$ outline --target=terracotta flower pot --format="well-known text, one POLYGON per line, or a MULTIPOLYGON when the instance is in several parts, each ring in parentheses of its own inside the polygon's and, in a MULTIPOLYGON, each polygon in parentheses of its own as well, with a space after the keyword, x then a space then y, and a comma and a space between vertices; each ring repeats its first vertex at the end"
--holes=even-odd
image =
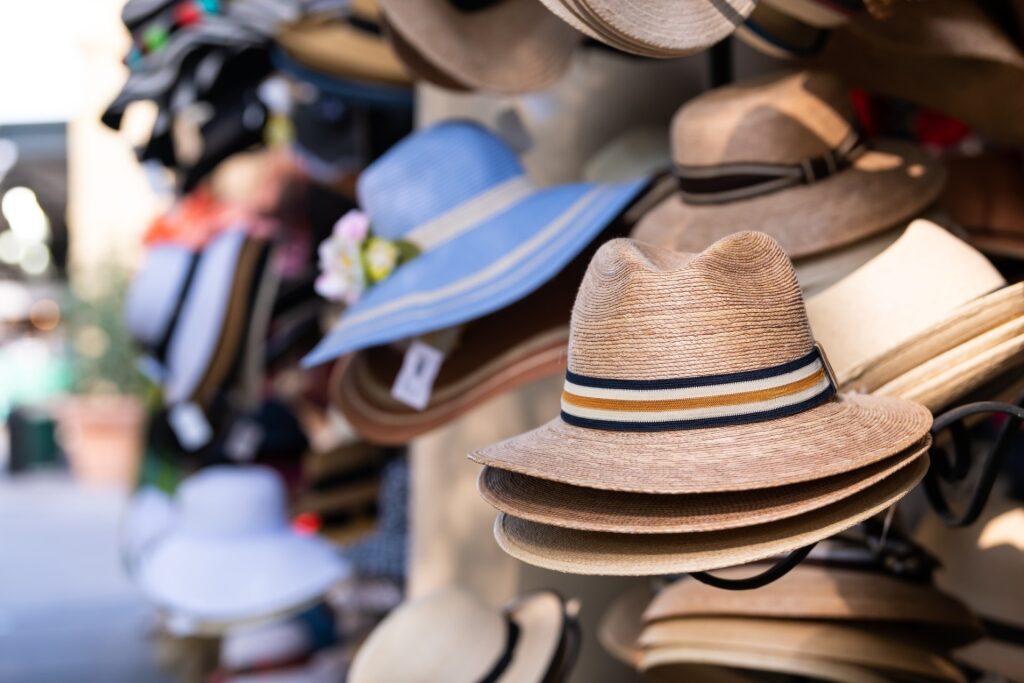
POLYGON ((141 459, 143 439, 144 410, 140 400, 132 396, 116 395, 70 396, 58 409, 59 438, 75 478, 85 484, 130 488, 135 484, 141 459))

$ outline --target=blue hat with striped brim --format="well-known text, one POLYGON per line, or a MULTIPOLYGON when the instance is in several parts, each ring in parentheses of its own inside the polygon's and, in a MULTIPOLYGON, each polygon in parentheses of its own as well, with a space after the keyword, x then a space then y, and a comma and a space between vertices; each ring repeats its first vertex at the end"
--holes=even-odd
POLYGON ((469 122, 447 122, 409 136, 370 166, 359 179, 358 196, 370 224, 370 237, 410 247, 417 254, 374 285, 342 315, 337 324, 302 363, 309 367, 361 349, 415 337, 461 324, 500 309, 528 295, 554 277, 626 209, 649 183, 646 179, 616 184, 581 183, 540 189, 530 182, 514 152, 496 134, 469 122))

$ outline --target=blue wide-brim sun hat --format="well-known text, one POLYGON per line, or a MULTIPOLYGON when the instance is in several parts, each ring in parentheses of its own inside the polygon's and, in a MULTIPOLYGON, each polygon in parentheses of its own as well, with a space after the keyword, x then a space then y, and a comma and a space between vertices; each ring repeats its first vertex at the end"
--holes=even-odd
POLYGON ((409 136, 368 167, 359 179, 358 196, 361 208, 369 215, 372 235, 392 240, 401 239, 415 243, 422 252, 381 282, 371 286, 359 302, 348 308, 333 328, 302 363, 310 367, 365 348, 392 343, 468 322, 510 305, 544 285, 586 248, 647 187, 648 179, 616 184, 582 183, 543 188, 532 185, 515 153, 495 134, 476 124, 458 121, 439 124, 409 136))

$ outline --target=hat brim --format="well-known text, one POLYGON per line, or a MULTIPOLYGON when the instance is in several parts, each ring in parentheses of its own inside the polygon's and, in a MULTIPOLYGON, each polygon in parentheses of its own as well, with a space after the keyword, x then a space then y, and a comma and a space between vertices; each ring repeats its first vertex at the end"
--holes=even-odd
POLYGON ((654 575, 695 572, 740 565, 789 552, 832 536, 892 506, 922 479, 928 467, 928 458, 925 454, 909 466, 860 493, 815 511, 781 521, 721 531, 650 535, 611 533, 573 530, 522 520, 499 512, 494 530, 498 543, 506 553, 531 565, 573 574, 631 576, 654 575))
POLYGON ((276 41, 290 58, 310 68, 335 77, 382 83, 399 86, 411 86, 411 80, 408 73, 387 41, 383 36, 362 31, 343 21, 318 19, 309 19, 279 29, 276 41))
MULTIPOLYGON (((922 643, 935 644, 943 648, 954 647, 972 642, 981 635, 981 626, 970 611, 960 602, 930 585, 909 582, 878 572, 801 563, 780 580, 751 592, 717 590, 691 579, 682 579, 665 588, 653 599, 643 615, 644 622, 651 623, 673 619, 700 617, 795 619, 813 619, 841 625, 886 624, 912 628, 922 643)), ((723 571, 718 575, 724 578, 739 578, 767 568, 759 565, 723 571)))
POLYGON ((1024 363, 1024 318, 1018 318, 943 354, 886 384, 877 390, 876 394, 898 397, 918 402, 935 412, 945 407, 990 381, 995 379, 1024 363))
MULTIPOLYGON (((920 676, 932 681, 962 682, 966 680, 953 664, 938 654, 914 643, 905 637, 901 638, 896 630, 867 629, 806 620, 788 620, 741 618, 688 618, 655 623, 646 627, 640 641, 647 648, 670 648, 677 645, 797 656, 863 667, 890 675, 920 676)), ((641 668, 649 668, 652 658, 646 655, 641 668)))
POLYGON ((364 348, 386 344, 461 324, 492 313, 532 293, 553 278, 618 217, 648 185, 647 179, 634 182, 611 185, 576 184, 537 190, 511 208, 484 220, 476 227, 402 265, 388 278, 372 287, 360 301, 346 311, 336 326, 303 361, 306 368, 364 348))
POLYGON ((441 71, 450 74, 453 80, 475 89, 512 94, 542 89, 554 83, 567 70, 573 50, 579 41, 577 34, 533 0, 521 0, 498 3, 493 6, 473 11, 461 11, 446 0, 411 2, 404 0, 381 0, 380 5, 390 29, 398 34, 429 63, 441 71))
POLYGON ((566 628, 566 606, 561 597, 551 591, 541 591, 527 595, 517 601, 507 613, 520 629, 520 634, 508 666, 497 679, 497 683, 535 683, 543 680, 555 662, 566 628))
POLYGON ((675 683, 681 680, 704 682, 704 678, 692 677, 705 672, 725 671, 734 675, 736 681, 761 681, 766 673, 789 677, 793 676, 837 683, 891 683, 891 678, 873 670, 830 660, 804 657, 797 653, 778 654, 722 647, 673 645, 645 650, 641 664, 645 677, 660 683, 675 683))
POLYGON ((484 500, 500 511, 522 519, 560 527, 592 531, 649 534, 709 531, 742 527, 775 521, 803 514, 851 496, 883 480, 914 461, 929 449, 930 438, 895 456, 854 471, 805 483, 753 491, 741 499, 729 493, 658 495, 591 489, 552 482, 486 466, 481 472, 478 487, 484 500))
POLYGON ((597 632, 598 639, 604 649, 616 659, 632 668, 639 668, 643 653, 637 642, 643 630, 643 615, 652 598, 652 592, 649 586, 645 584, 636 586, 617 598, 602 616, 597 632))
POLYGON ((135 275, 128 290, 124 312, 125 323, 134 340, 148 346, 155 346, 164 338, 172 321, 177 304, 183 294, 194 252, 186 247, 174 244, 158 244, 149 249, 143 265, 135 275))
POLYGON ((926 409, 911 402, 882 397, 846 394, 799 414, 773 420, 737 425, 673 431, 634 432, 597 430, 569 425, 559 417, 536 429, 471 453, 469 458, 481 464, 555 482, 589 488, 659 494, 708 493, 770 488, 809 481, 860 469, 911 448, 923 438, 931 426, 931 415, 926 409))
POLYGON ((1024 283, 1017 283, 978 298, 954 310, 950 315, 880 356, 859 364, 864 370, 851 376, 844 384, 844 388, 874 392, 923 366, 927 365, 957 348, 1024 316, 1024 283))
POLYGON ((942 188, 945 176, 944 168, 919 147, 899 141, 882 140, 876 142, 847 169, 824 180, 745 200, 713 205, 688 205, 676 194, 647 214, 638 224, 632 235, 637 240, 685 252, 699 253, 718 240, 745 226, 754 227, 776 239, 789 256, 794 259, 822 253, 869 237, 914 217, 936 200, 942 188))
POLYGON ((252 620, 304 606, 325 593, 333 585, 346 577, 350 569, 327 544, 318 539, 281 533, 240 541, 220 539, 205 540, 173 535, 166 538, 141 562, 139 577, 141 587, 155 604, 175 614, 207 623, 232 623, 252 620))

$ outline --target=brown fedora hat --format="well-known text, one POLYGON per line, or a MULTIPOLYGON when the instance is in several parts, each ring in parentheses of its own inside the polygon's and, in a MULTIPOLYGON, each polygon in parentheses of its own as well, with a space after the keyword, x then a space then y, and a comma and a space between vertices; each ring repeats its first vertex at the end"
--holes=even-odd
POLYGON ((875 92, 926 106, 962 120, 986 135, 1005 143, 1018 145, 1024 143, 1024 102, 1004 94, 1018 91, 1024 81, 1024 55, 979 3, 960 0, 929 0, 925 2, 900 3, 889 18, 879 21, 867 15, 855 18, 846 26, 833 32, 823 52, 813 60, 815 66, 832 70, 852 83, 875 92))
POLYGON ((663 662, 679 661, 670 654, 676 645, 689 649, 708 649, 740 652, 792 655, 811 660, 822 660, 858 667, 870 672, 895 678, 905 677, 918 680, 964 683, 967 679, 950 661, 937 652, 920 645, 897 629, 872 628, 868 629, 809 620, 738 618, 695 618, 659 621, 646 627, 639 641, 646 651, 641 666, 645 672, 663 662))
POLYGON ((757 0, 728 0, 724 2, 713 2, 709 0, 687 0, 683 2, 668 0, 541 0, 552 12, 574 28, 597 40, 621 50, 649 57, 666 58, 683 56, 704 50, 730 35, 754 8, 757 0))
POLYGON ((381 5, 390 31, 399 36, 420 59, 406 66, 415 70, 421 60, 433 67, 420 75, 428 77, 436 70, 449 75, 450 80, 470 88, 503 93, 517 93, 545 88, 553 83, 566 71, 573 51, 579 41, 578 35, 551 14, 536 0, 381 0, 381 5))
POLYGON ((297 22, 280 27, 275 37, 276 42, 290 58, 309 68, 335 77, 397 85, 409 85, 412 79, 381 32, 379 7, 375 0, 351 0, 347 16, 339 18, 331 15, 310 15, 297 22))
POLYGON ((455 340, 434 384, 429 403, 423 410, 417 410, 392 398, 391 391, 403 362, 404 350, 398 346, 379 346, 355 353, 345 362, 337 364, 331 379, 331 400, 361 436, 376 443, 403 444, 449 422, 496 396, 536 380, 565 371, 568 318, 577 285, 585 270, 592 248, 580 256, 552 280, 530 295, 497 312, 471 322, 450 333, 455 340))
POLYGON ((1015 320, 1024 317, 1024 285, 1005 286, 1005 280, 985 257, 939 225, 919 219, 889 248, 844 279, 809 299, 806 306, 815 335, 829 350, 833 369, 842 388, 873 392, 896 381, 885 393, 899 396, 940 375, 951 384, 923 389, 911 395, 937 407, 998 375, 1014 357, 1002 352, 1000 345, 1018 336, 1015 320), (992 357, 978 358, 978 354, 991 352, 992 357), (958 273, 954 281, 947 274, 958 273))
POLYGON ((974 157, 954 157, 945 160, 949 181, 940 199, 940 204, 966 233, 966 240, 977 249, 989 255, 1024 260, 1024 194, 1019 191, 1024 185, 1024 169, 1018 159, 993 155, 974 157))
POLYGON ((778 241, 794 260, 828 251, 883 232, 917 215, 938 197, 944 181, 944 168, 921 149, 904 142, 880 140, 865 144, 856 133, 853 109, 843 82, 828 74, 808 71, 764 77, 713 90, 688 101, 677 113, 673 123, 672 145, 680 191, 647 214, 632 234, 638 240, 693 253, 744 226, 754 225, 778 241))
POLYGON ((540 683, 560 663, 560 650, 571 620, 566 603, 556 594, 544 591, 527 595, 513 602, 503 611, 491 607, 475 596, 459 588, 448 588, 405 604, 388 616, 371 634, 358 651, 347 679, 350 683, 436 683, 476 683, 484 679, 498 683, 540 683))
MULTIPOLYGON (((691 579, 682 579, 661 590, 644 612, 644 621, 648 623, 690 617, 737 617, 820 620, 854 624, 877 623, 908 628, 928 642, 946 646, 958 646, 977 640, 981 632, 981 626, 969 610, 959 601, 929 585, 894 578, 878 572, 822 566, 804 563, 791 570, 785 577, 755 591, 742 592, 718 590, 691 579)), ((726 578, 751 574, 749 568, 726 570, 721 575, 726 578)))
POLYGON ((762 233, 739 233, 722 240, 701 254, 683 254, 619 238, 603 244, 591 262, 574 305, 561 416, 535 430, 473 452, 470 457, 481 464, 575 486, 642 493, 704 493, 768 488, 813 480, 861 468, 910 449, 924 437, 932 423, 928 411, 913 403, 871 396, 838 396, 813 338, 790 261, 776 242, 762 233))
POLYGON ((740 565, 789 552, 832 536, 890 507, 897 502, 923 478, 928 466, 928 456, 921 456, 909 466, 858 494, 811 512, 775 522, 717 531, 652 535, 582 531, 531 522, 500 513, 495 523, 495 538, 505 552, 529 564, 557 571, 589 575, 656 575, 702 571, 740 565))
POLYGON ((519 518, 550 525, 583 530, 650 534, 704 531, 742 527, 779 520, 809 512, 857 493, 886 478, 913 462, 928 450, 931 439, 925 439, 917 445, 897 455, 850 472, 802 483, 751 491, 749 497, 726 496, 719 493, 661 495, 592 489, 553 482, 487 466, 481 472, 478 487, 482 497, 497 510, 519 518))

